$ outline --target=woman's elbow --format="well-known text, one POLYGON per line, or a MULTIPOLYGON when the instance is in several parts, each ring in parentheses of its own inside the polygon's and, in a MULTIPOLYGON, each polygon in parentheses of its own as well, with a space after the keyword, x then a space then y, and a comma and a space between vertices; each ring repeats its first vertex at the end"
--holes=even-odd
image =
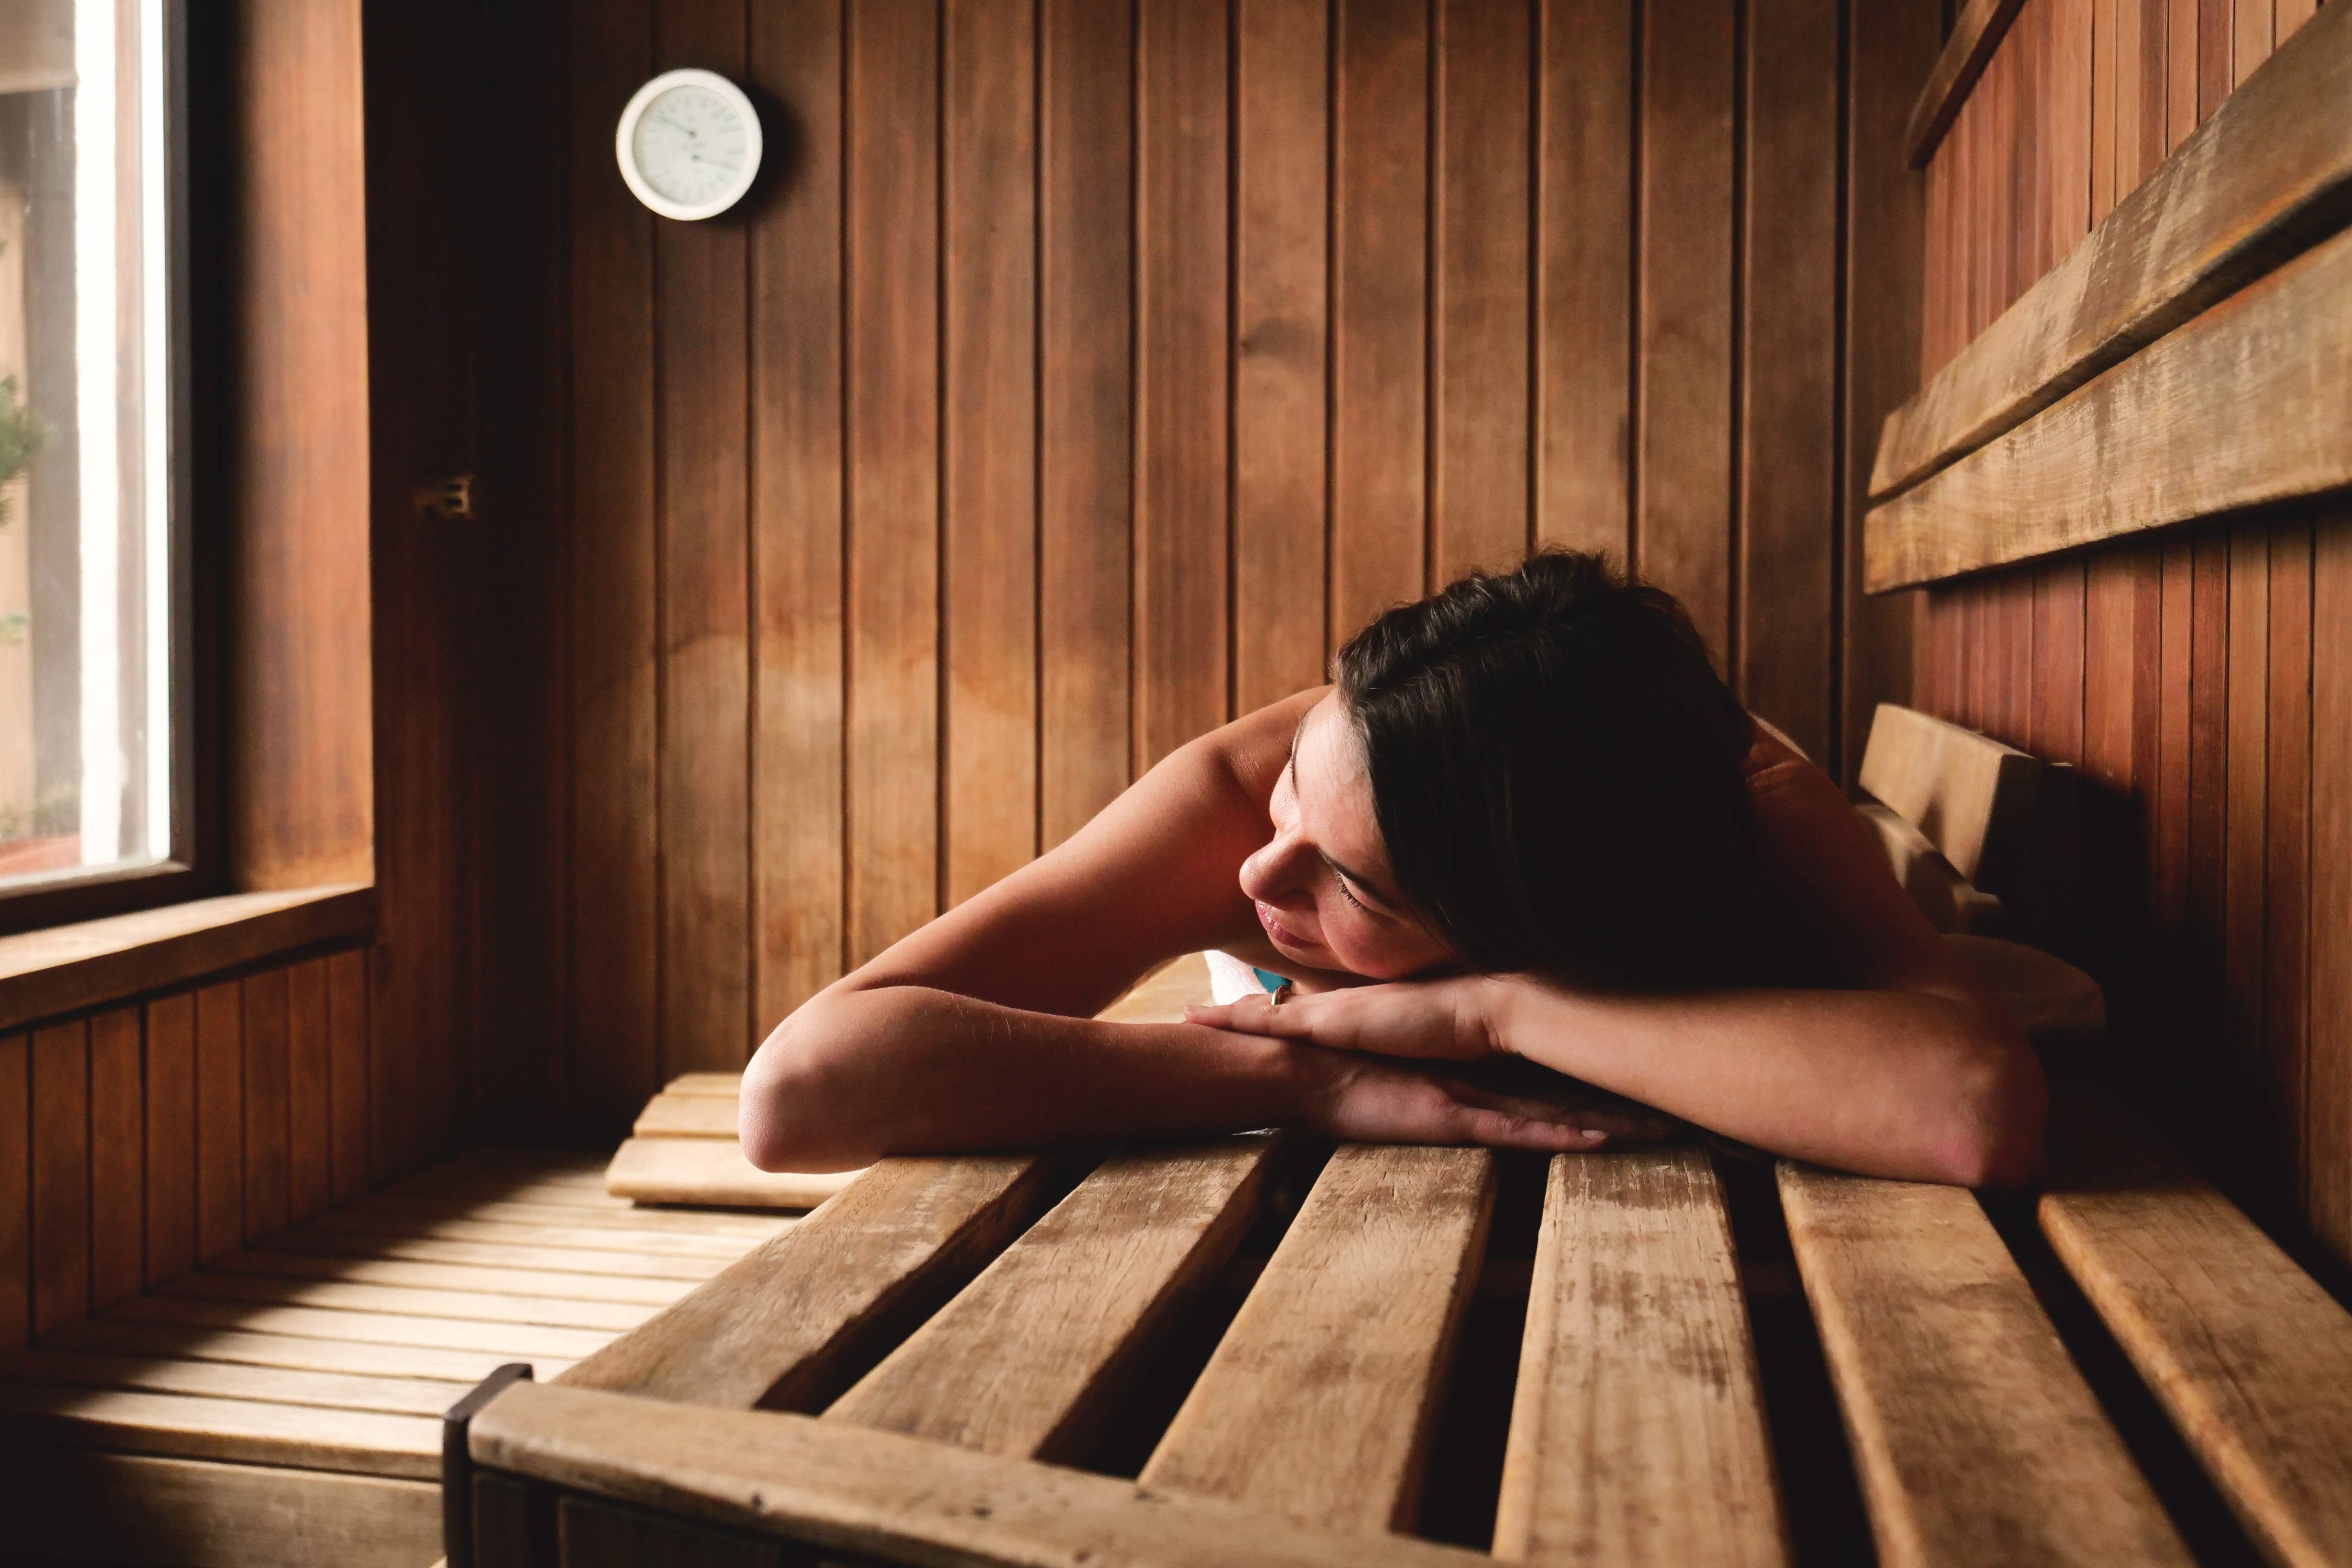
POLYGON ((741 1153, 755 1167, 765 1172, 822 1173, 855 1169, 871 1163, 873 1152, 858 1145, 854 1134, 864 1120, 852 1101, 851 1087, 828 1047, 824 1023, 822 1000, 806 1005, 771 1034, 745 1069, 739 1100, 738 1132, 741 1153))
POLYGON ((2044 1163, 2048 1091, 2038 1060, 2021 1037, 2005 1030, 2001 1045, 1974 1053, 1953 1100, 1952 1115, 1936 1151, 1944 1182, 1972 1188, 2012 1189, 2031 1186, 2042 1177, 2044 1163))

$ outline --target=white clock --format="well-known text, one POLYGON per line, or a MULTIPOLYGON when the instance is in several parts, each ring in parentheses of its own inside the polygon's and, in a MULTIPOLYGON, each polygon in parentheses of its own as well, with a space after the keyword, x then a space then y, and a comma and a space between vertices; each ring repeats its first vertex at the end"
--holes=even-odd
POLYGON ((686 68, 667 71, 646 82, 631 98, 620 119, 615 138, 616 157, 626 185, 646 206, 660 216, 681 220, 700 220, 728 210, 748 191, 758 171, 762 153, 762 131, 751 100, 731 80, 709 70, 686 68))

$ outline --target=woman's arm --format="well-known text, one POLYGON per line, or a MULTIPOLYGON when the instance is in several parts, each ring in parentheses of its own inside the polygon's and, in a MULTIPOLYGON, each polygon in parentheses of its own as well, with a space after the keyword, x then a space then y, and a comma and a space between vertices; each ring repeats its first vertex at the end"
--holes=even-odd
POLYGON ((1758 804, 1767 868, 1850 989, 1738 990, 1658 996, 1591 995, 1528 976, 1467 976, 1304 997, 1276 1011, 1255 1004, 1194 1012, 1201 1022, 1350 1049, 1466 1060, 1489 1052, 1512 1053, 1773 1152, 1868 1174, 1979 1186, 2026 1184, 2040 1172, 2047 1090, 2030 1047, 1899 889, 1835 786, 1807 765, 1769 783, 1758 804))

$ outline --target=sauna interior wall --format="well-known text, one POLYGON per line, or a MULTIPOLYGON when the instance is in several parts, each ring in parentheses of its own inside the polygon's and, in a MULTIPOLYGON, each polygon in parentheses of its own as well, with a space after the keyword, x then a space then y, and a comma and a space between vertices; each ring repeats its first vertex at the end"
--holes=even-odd
POLYGON ((1908 680, 1907 616, 1860 608, 1848 568, 1851 471, 1916 368, 1917 181, 1900 168, 1898 128, 1937 45, 1937 6, 1816 0, 593 0, 566 8, 561 441, 552 467, 549 699, 543 720, 547 886, 546 1008, 520 1020, 534 1054, 506 1092, 551 1095, 574 1124, 613 1125, 670 1072, 737 1066, 763 1032, 824 982, 1060 840, 1171 748, 1239 712, 1317 681, 1334 645, 1381 606, 1547 542, 1608 549, 1683 595, 1753 705, 1834 766, 1853 757, 1857 714, 1908 680), (630 90, 657 69, 709 66, 750 85, 772 130, 769 171, 740 216, 692 226, 652 219, 614 176, 611 128, 630 90))
MULTIPOLYGON (((2352 1258, 2352 510, 2340 501, 2294 512, 2204 526, 1919 595, 1915 683, 1921 705, 2028 749, 2079 763, 2086 779, 2084 944, 2108 985, 2123 1068, 2172 1110, 2179 1131, 2269 1216, 2305 1220, 2340 1258, 2352 1258)), ((1921 373, 1931 375, 2057 260, 2312 13, 2308 0, 2029 0, 1929 165, 1921 373)))

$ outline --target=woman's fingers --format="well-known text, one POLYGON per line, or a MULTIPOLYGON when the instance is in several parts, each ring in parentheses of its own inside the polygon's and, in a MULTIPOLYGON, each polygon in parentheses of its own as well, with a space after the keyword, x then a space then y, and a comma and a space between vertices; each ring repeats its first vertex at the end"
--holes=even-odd
POLYGON ((1411 1058, 1464 1060, 1485 1055, 1489 1048, 1483 1031, 1465 1010, 1463 987, 1454 980, 1388 982, 1305 995, 1289 995, 1277 1005, 1270 997, 1253 997, 1220 1006, 1187 1008, 1187 1021, 1244 1033, 1306 1041, 1333 1049, 1411 1058))

